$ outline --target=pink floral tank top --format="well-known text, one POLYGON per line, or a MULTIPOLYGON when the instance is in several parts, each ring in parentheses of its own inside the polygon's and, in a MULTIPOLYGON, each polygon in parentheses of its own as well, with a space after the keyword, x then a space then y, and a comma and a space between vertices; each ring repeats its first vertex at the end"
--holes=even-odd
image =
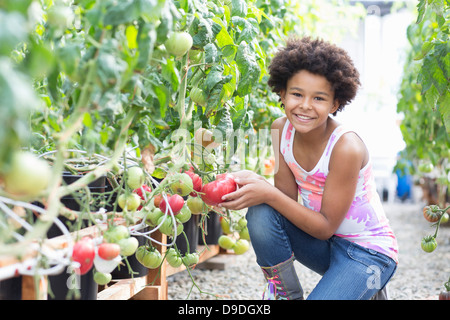
MULTIPOLYGON (((384 254, 390 257, 398 263, 398 248, 396 238, 390 226, 377 191, 373 174, 371 160, 360 171, 355 196, 352 204, 343 221, 336 231, 335 235, 368 248, 384 254)), ((292 124, 287 119, 282 134, 280 146, 280 151, 295 177, 301 197, 303 205, 317 212, 320 212, 323 192, 328 173, 330 159, 333 148, 340 137, 344 134, 352 131, 341 125, 337 127, 331 135, 327 145, 320 159, 314 168, 309 172, 303 169, 297 162, 293 154, 293 143, 295 134, 295 130, 292 124)))

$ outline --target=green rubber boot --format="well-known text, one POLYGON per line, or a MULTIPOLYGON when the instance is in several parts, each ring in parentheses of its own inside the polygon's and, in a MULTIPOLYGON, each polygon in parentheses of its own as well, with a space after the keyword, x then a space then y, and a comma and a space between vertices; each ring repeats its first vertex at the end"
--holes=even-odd
POLYGON ((303 290, 298 279, 293 263, 294 261, 294 257, 293 255, 288 260, 271 267, 263 267, 261 268, 267 281, 267 285, 263 294, 263 299, 268 300, 303 300, 303 290))

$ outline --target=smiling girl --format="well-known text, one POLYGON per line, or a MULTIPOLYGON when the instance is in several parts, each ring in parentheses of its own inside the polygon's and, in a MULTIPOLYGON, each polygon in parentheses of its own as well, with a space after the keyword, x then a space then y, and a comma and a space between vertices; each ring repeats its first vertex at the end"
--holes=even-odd
POLYGON ((258 174, 248 171, 232 173, 240 187, 237 191, 224 196, 222 206, 231 209, 249 208, 247 213, 248 229, 257 260, 268 282, 265 297, 274 299, 303 299, 303 291, 293 265, 294 259, 323 276, 307 299, 369 299, 381 293, 394 273, 398 264, 396 239, 389 225, 376 189, 369 153, 364 143, 356 133, 329 117, 340 111, 353 100, 360 84, 358 71, 345 51, 327 42, 306 37, 301 39, 290 39, 285 47, 278 52, 271 63, 269 84, 274 92, 278 94, 285 110, 285 116, 274 121, 272 125, 272 141, 277 162, 273 186, 258 174))

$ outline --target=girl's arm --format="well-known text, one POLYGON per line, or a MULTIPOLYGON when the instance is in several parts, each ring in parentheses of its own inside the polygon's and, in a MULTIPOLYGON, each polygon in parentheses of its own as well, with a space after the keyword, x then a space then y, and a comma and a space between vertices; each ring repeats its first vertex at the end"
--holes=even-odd
MULTIPOLYGON (((329 239, 335 232, 343 220, 353 201, 360 169, 366 161, 367 151, 364 145, 357 135, 353 133, 347 133, 342 136, 334 147, 330 161, 329 172, 325 185, 320 212, 309 209, 297 202, 297 186, 290 170, 279 151, 278 144, 274 145, 275 156, 279 164, 278 171, 275 176, 275 186, 271 185, 263 178, 255 174, 242 177, 237 176, 237 182, 241 187, 235 192, 224 196, 225 202, 221 204, 223 207, 236 210, 263 203, 268 204, 299 228, 314 237, 323 240, 329 239), (294 197, 294 186, 296 195, 294 197)), ((274 123, 272 130, 279 128, 280 123, 274 123)))

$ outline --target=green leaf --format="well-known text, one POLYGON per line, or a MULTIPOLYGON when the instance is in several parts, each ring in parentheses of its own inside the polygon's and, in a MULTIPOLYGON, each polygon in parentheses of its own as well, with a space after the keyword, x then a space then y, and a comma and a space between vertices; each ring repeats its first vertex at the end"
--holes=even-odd
POLYGON ((260 72, 261 72, 255 56, 249 49, 248 45, 243 41, 239 46, 237 51, 236 60, 240 74, 239 79, 237 90, 239 96, 244 96, 252 92, 253 87, 258 83, 260 72))
POLYGON ((233 0, 231 1, 232 5, 231 16, 235 16, 244 17, 247 15, 247 8, 248 10, 247 4, 245 0, 233 0))
POLYGON ((165 63, 162 63, 162 75, 164 79, 168 81, 171 85, 173 91, 177 91, 181 80, 180 77, 179 73, 175 65, 175 62, 171 59, 167 59, 165 63))
POLYGON ((418 17, 416 22, 417 24, 421 23, 424 17, 426 9, 427 1, 428 0, 420 0, 417 6, 418 12, 418 17))
POLYGON ((236 43, 240 43, 244 41, 248 43, 252 42, 254 38, 255 39, 259 32, 259 29, 258 24, 256 20, 252 18, 245 19, 240 17, 233 17, 231 22, 235 25, 239 26, 240 30, 239 36, 237 40, 236 39, 236 43))
POLYGON ((221 58, 216 46, 212 43, 208 43, 204 48, 205 52, 205 63, 212 64, 219 62, 221 58))

